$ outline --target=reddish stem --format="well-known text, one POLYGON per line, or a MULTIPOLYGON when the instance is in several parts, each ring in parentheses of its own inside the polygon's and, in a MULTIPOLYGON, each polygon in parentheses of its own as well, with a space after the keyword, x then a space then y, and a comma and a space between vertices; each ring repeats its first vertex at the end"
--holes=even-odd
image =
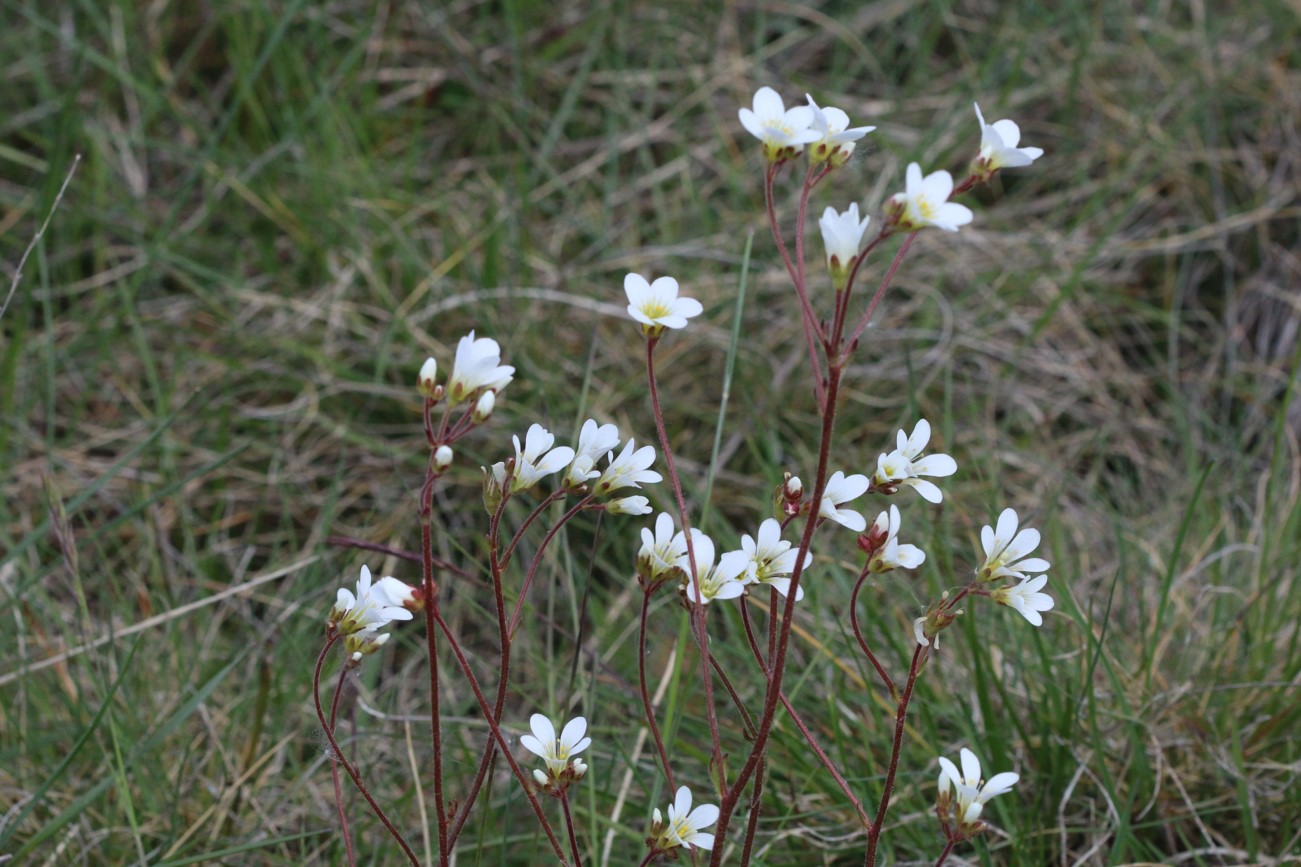
POLYGON ((822 370, 817 349, 817 342, 824 339, 821 327, 813 310, 805 288, 804 282, 791 259, 779 226, 775 208, 773 184, 779 166, 776 164, 769 166, 765 176, 765 199, 771 232, 794 285, 801 305, 803 326, 810 363, 814 373, 814 388, 819 407, 825 410, 825 395, 822 370))
POLYGON ((945 847, 936 862, 934 867, 941 867, 947 859, 956 845, 957 841, 955 840, 948 840, 945 847))
POLYGON ((330 650, 341 636, 336 634, 329 637, 316 662, 313 679, 313 697, 318 719, 332 750, 332 758, 336 758, 377 817, 403 851, 412 865, 420 867, 417 857, 398 829, 392 823, 365 786, 358 771, 344 756, 325 715, 320 696, 320 677, 325 658, 330 650))
POLYGON ((570 807, 568 801, 567 792, 562 792, 560 799, 567 830, 570 845, 571 853, 575 867, 581 867, 581 858, 570 807))
POLYGON ((875 821, 868 834, 868 845, 864 862, 865 867, 875 867, 877 849, 898 768, 908 707, 926 649, 918 644, 914 652, 903 694, 898 703, 895 724, 895 728, 890 759, 875 821))
POLYGON ((432 554, 432 497, 434 484, 439 475, 434 464, 434 454, 431 450, 425 483, 422 488, 419 510, 421 520, 424 605, 426 625, 430 699, 430 721, 433 752, 433 795, 435 806, 440 867, 447 867, 449 856, 449 831, 443 780, 443 753, 441 741, 441 703, 436 633, 434 625, 438 605, 432 554))
POLYGON ((646 676, 646 646, 648 613, 653 587, 645 590, 641 611, 639 635, 639 682, 644 712, 658 752, 661 764, 668 782, 670 791, 676 792, 677 786, 670 765, 663 739, 656 721, 646 676))
POLYGON ((589 495, 578 502, 549 530, 540 544, 531 563, 520 591, 509 624, 508 635, 512 639, 519 626, 523 605, 526 599, 545 551, 560 529, 592 500, 593 496, 589 495))
POLYGON ((857 613, 857 600, 863 584, 869 573, 865 568, 858 578, 851 594, 850 607, 850 614, 852 629, 860 647, 886 686, 892 698, 897 700, 895 684, 870 648, 863 635, 857 613))
MULTIPOLYGON (((338 762, 332 754, 331 759, 332 778, 335 792, 337 812, 344 839, 347 856, 350 867, 355 867, 356 863, 355 853, 346 814, 338 762)), ((335 730, 338 709, 342 692, 344 686, 347 669, 346 665, 340 668, 339 676, 331 706, 329 724, 331 731, 335 730)))
POLYGON ((876 308, 910 248, 916 236, 915 232, 907 237, 901 245, 859 322, 846 345, 841 348, 842 353, 841 360, 847 360, 860 336, 870 322, 876 308))

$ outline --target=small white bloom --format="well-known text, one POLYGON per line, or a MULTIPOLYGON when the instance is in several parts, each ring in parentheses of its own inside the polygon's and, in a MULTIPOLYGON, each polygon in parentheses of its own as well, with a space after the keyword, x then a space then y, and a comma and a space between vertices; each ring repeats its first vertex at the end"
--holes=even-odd
POLYGON ((840 508, 845 504, 857 498, 867 491, 869 484, 867 477, 858 473, 847 477, 843 472, 837 470, 827 482, 820 505, 819 513, 821 517, 828 518, 855 532, 862 532, 866 527, 866 520, 862 515, 854 511, 840 508))
POLYGON ((637 566, 639 573, 648 581, 655 581, 674 569, 681 568, 686 555, 686 541, 684 535, 675 531, 673 518, 669 514, 661 512, 656 518, 654 531, 647 527, 641 530, 642 545, 638 553, 637 566))
MULTIPOLYGON (((913 620, 913 630, 916 642, 923 647, 927 647, 931 645, 931 641, 926 636, 924 630, 928 617, 923 616, 913 620)), ((938 649, 938 635, 936 645, 938 649)))
POLYGON ((585 737, 587 722, 584 717, 576 717, 565 724, 558 738, 553 723, 543 714, 533 714, 530 719, 531 735, 522 735, 519 743, 534 754, 544 759, 551 776, 557 777, 565 770, 573 756, 590 746, 591 738, 585 737))
POLYGON ((577 446, 575 450, 576 456, 587 456, 594 462, 617 446, 620 440, 620 436, 617 426, 613 424, 600 425, 593 419, 587 419, 581 427, 577 446))
POLYGON ((703 313, 703 306, 695 299, 679 296, 679 285, 676 279, 667 276, 658 278, 652 284, 639 274, 631 273, 625 276, 624 287, 629 303, 627 310, 632 318, 642 324, 643 333, 657 336, 664 328, 679 329, 686 327, 687 320, 703 313))
POLYGON ((747 131, 763 142, 766 159, 771 162, 778 162, 794 156, 802 151, 805 145, 818 140, 823 135, 811 127, 813 120, 813 109, 808 106, 796 106, 787 110, 781 97, 774 89, 765 86, 758 89, 753 98, 753 109, 740 108, 738 114, 740 121, 747 131))
POLYGON ((372 584, 372 578, 369 567, 362 565, 355 594, 346 588, 337 590, 336 603, 329 616, 329 620, 334 623, 339 633, 347 635, 364 631, 374 632, 394 620, 412 620, 412 612, 402 606, 414 598, 414 589, 394 577, 385 577, 372 584))
POLYGON ((473 411, 472 416, 473 422, 477 424, 483 424, 490 418, 494 410, 496 397, 494 391, 489 390, 484 392, 479 398, 473 411))
POLYGON ((515 367, 500 365, 500 348, 497 342, 490 338, 476 338, 472 330, 468 336, 462 338, 458 344, 452 373, 447 387, 452 403, 459 403, 472 397, 482 389, 499 391, 512 381, 515 367))
POLYGON ((433 398, 435 394, 437 370, 437 361, 432 357, 428 357, 422 365, 418 374, 417 388, 420 394, 427 398, 433 398))
POLYGON ((691 552, 694 556, 696 568, 694 579, 688 565, 683 565, 684 579, 681 586, 688 602, 706 604, 716 599, 721 600, 736 598, 744 593, 743 579, 750 557, 743 551, 725 552, 715 565, 715 546, 711 539, 693 527, 691 533, 691 552))
POLYGON ((1028 622, 1037 627, 1042 625, 1043 619, 1040 612, 1053 609, 1055 603, 1052 597, 1041 591, 1049 577, 1045 574, 1022 581, 1017 585, 1000 588, 993 591, 990 596, 994 601, 1012 608, 1022 615, 1028 622))
POLYGON ((844 213, 837 213, 833 207, 827 207, 819 221, 819 225, 826 249, 828 267, 838 287, 858 256, 864 234, 870 221, 870 216, 865 216, 860 221, 858 205, 852 202, 844 213))
POLYGON ((667 809, 667 824, 661 818, 657 808, 654 812, 654 822, 663 829, 654 844, 658 852, 680 847, 688 849, 694 847, 705 850, 712 850, 715 841, 714 834, 704 833, 703 829, 715 823, 719 816, 719 807, 712 805, 701 805, 692 810, 692 794, 684 785, 677 790, 674 802, 667 809))
MULTIPOLYGON (((757 532, 757 539, 746 534, 742 536, 741 546, 748 559, 743 582, 766 584, 775 588, 783 596, 787 595, 798 556, 798 549, 792 547, 792 543, 781 539, 781 523, 771 518, 762 522, 757 532)), ((812 553, 807 553, 802 568, 807 569, 813 561, 812 553)), ((804 588, 799 586, 796 595, 797 602, 804 597, 804 588)))
POLYGON ((609 453, 610 462, 594 486, 594 492, 599 495, 605 495, 624 487, 640 488, 640 483, 656 483, 662 480, 662 476, 657 472, 648 469, 655 459, 656 453, 653 446, 645 446, 639 449, 635 448, 635 440, 630 438, 619 455, 614 457, 613 452, 609 453))
POLYGON ((999 120, 992 124, 986 124, 978 104, 973 104, 981 129, 981 145, 979 155, 976 160, 979 169, 990 174, 1002 168, 1013 168, 1027 166, 1044 154, 1043 149, 1035 147, 1018 147, 1021 133, 1018 125, 1010 119, 999 120))
POLYGON ((1039 546, 1040 532, 1029 527, 1018 532, 1019 519, 1015 510, 1008 508, 999 514, 996 528, 987 525, 982 528, 981 540, 986 558, 977 571, 982 581, 991 581, 1003 578, 1025 580, 1028 574, 1047 572, 1051 563, 1040 558, 1032 558, 1027 556, 1039 546))
POLYGON ((985 804, 992 798, 1009 791, 1019 779, 1019 774, 1007 772, 997 774, 986 782, 982 780, 979 760, 968 748, 962 748, 960 755, 962 770, 960 774, 955 765, 945 757, 938 757, 942 768, 938 783, 940 805, 947 811, 948 806, 956 796, 956 808, 954 812, 960 824, 970 826, 979 820, 985 804))
POLYGON ((512 436, 515 448, 515 466, 511 484, 511 492, 519 492, 530 488, 543 478, 561 470, 572 461, 574 453, 572 448, 565 446, 553 448, 554 436, 539 424, 532 424, 527 432, 525 442, 522 448, 518 436, 512 436))
POLYGON ((896 568, 915 569, 925 560, 925 553, 912 544, 899 544, 897 537, 901 523, 900 511, 893 503, 888 510, 879 514, 869 535, 885 538, 872 556, 870 563, 870 571, 877 573, 886 572, 896 568))
POLYGON ((649 505, 649 500, 644 496, 631 496, 612 500, 607 504, 606 511, 612 514, 621 514, 642 515, 649 514, 653 511, 649 505))
POLYGON ((363 630, 365 631, 351 633, 345 636, 345 651, 353 663, 358 663, 367 655, 374 653, 384 646, 391 637, 390 633, 375 634, 372 630, 363 630))
POLYGON ((433 459, 435 469, 439 472, 444 472, 449 468, 454 458, 454 452, 452 448, 446 444, 442 444, 435 449, 433 459))
POLYGON ((811 95, 805 94, 812 113, 811 127, 820 137, 809 145, 810 161, 819 162, 829 159, 835 167, 843 165, 855 148, 857 141, 877 127, 867 126, 848 129, 849 120, 847 114, 839 108, 818 106, 811 95))
POLYGON ((912 487, 927 501, 933 503, 943 502, 943 494, 937 486, 919 476, 946 477, 956 472, 956 462, 947 454, 937 454, 920 457, 930 439, 931 427, 927 419, 919 419, 911 436, 906 436, 901 429, 897 435, 897 448, 893 452, 878 456, 877 469, 872 478, 872 487, 885 493, 895 493, 899 487, 912 487))
POLYGON ((905 191, 892 197, 890 201, 892 210, 898 217, 897 225, 901 230, 913 231, 928 227, 934 227, 955 233, 960 226, 970 223, 973 218, 972 210, 960 204, 947 201, 954 187, 950 172, 941 170, 923 177, 919 164, 912 163, 907 166, 905 191))

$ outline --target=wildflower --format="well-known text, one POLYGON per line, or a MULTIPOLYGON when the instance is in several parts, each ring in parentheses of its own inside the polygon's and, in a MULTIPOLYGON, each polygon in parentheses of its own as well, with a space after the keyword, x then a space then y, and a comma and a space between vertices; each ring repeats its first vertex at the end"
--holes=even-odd
POLYGON ((369 567, 362 565, 355 594, 346 588, 341 588, 337 591, 336 602, 328 617, 329 624, 344 636, 365 631, 374 632, 391 621, 412 619, 412 612, 403 606, 410 601, 414 604, 414 589, 394 577, 384 577, 373 584, 369 567))
MULTIPOLYGON (((741 541, 742 550, 748 558, 744 582, 770 585, 783 596, 787 595, 798 556, 798 549, 793 549, 792 543, 781 539, 781 525, 776 519, 767 519, 760 524, 756 538, 743 534, 741 541)), ((807 569, 814 559, 811 553, 806 553, 803 568, 807 569)), ((803 599, 804 591, 802 586, 797 588, 796 601, 803 599)))
POLYGON ((580 430, 578 443, 575 451, 576 457, 588 457, 594 462, 619 444, 620 437, 618 429, 614 424, 599 425, 594 419, 587 419, 580 430))
POLYGON ((987 781, 982 781, 980 762, 969 749, 963 748, 960 753, 962 768, 961 774, 953 763, 943 756, 938 759, 942 768, 938 782, 939 791, 937 803, 942 819, 946 824, 951 808, 962 832, 969 835, 983 830, 984 824, 979 822, 985 804, 992 798, 1009 791, 1019 779, 1019 774, 1009 772, 999 773, 987 781))
POLYGON ((491 416, 495 407, 495 392, 490 390, 484 392, 478 400, 472 414, 472 421, 476 424, 484 424, 491 416))
POLYGON ((686 543, 684 534, 674 532, 674 523, 672 517, 666 513, 661 512, 656 518, 654 531, 647 527, 641 530, 642 545, 638 553, 637 568, 639 576, 649 582, 654 582, 672 571, 681 567, 686 554, 686 543))
POLYGON ((606 511, 611 514, 625 514, 640 515, 649 514, 652 510, 649 505, 649 500, 644 496, 630 496, 610 501, 606 506, 606 511))
POLYGON ((819 509, 819 516, 830 519, 855 532, 862 532, 866 526, 866 520, 862 515, 854 511, 840 508, 845 504, 857 498, 867 491, 869 482, 866 476, 859 474, 847 476, 842 472, 837 470, 828 481, 824 490, 819 509))
POLYGON ((499 391, 512 381, 515 367, 500 365, 500 347, 495 340, 488 338, 476 338, 472 330, 469 335, 460 339, 455 356, 453 370, 447 387, 452 403, 460 403, 474 396, 482 389, 499 391))
POLYGON ((655 483, 662 480, 662 476, 657 472, 648 469, 655 459, 656 452, 653 446, 645 446, 639 449, 635 448, 635 440, 630 438, 621 453, 616 457, 610 452, 610 462, 594 486, 595 494, 604 495, 625 487, 640 488, 640 482, 655 483))
POLYGON ((695 565, 695 576, 691 575, 687 566, 683 564, 684 576, 681 589, 690 603, 708 604, 715 599, 722 600, 735 598, 745 593, 742 579, 745 575, 749 557, 744 551, 725 552, 715 565, 715 547, 712 539, 692 527, 691 534, 691 551, 694 555, 695 565))
POLYGON ((1040 612, 1052 609, 1055 603, 1052 597, 1041 591, 1049 577, 1045 574, 1037 577, 1027 579, 1014 586, 1008 586, 994 590, 990 595, 995 602, 1012 608, 1022 615, 1028 622, 1037 627, 1042 625, 1043 619, 1040 612))
POLYGON ((871 572, 878 573, 890 571, 897 568, 914 569, 925 561, 925 553, 912 544, 899 544, 897 537, 901 522, 900 513, 897 507, 892 504, 887 512, 881 512, 868 532, 868 537, 877 541, 869 558, 869 568, 871 572))
POLYGON ((936 503, 943 501, 943 494, 937 486, 919 476, 945 477, 956 473, 957 463, 945 453, 919 457, 930 439, 931 428, 927 419, 919 419, 911 435, 906 437, 901 429, 897 435, 897 448, 893 452, 878 456, 877 468, 872 479, 872 488, 883 493, 894 494, 901 487, 913 487, 927 502, 936 503))
POLYGON ((846 162, 856 146, 855 142, 876 129, 875 125, 848 129, 849 119, 843 110, 833 107, 819 107, 811 96, 806 94, 809 107, 812 111, 811 128, 821 136, 809 145, 810 162, 829 161, 833 167, 840 167, 846 162))
POLYGON ((999 516, 996 528, 987 525, 982 528, 981 540, 986 559, 976 571, 982 581, 992 581, 1002 578, 1027 579, 1027 573, 1038 573, 1048 571, 1050 563, 1044 559, 1027 557, 1040 543, 1040 532, 1029 527, 1018 532, 1018 516, 1014 509, 1006 508, 999 516))
POLYGON ((857 203, 851 203, 848 209, 842 213, 837 213, 833 207, 827 207, 819 222, 827 256, 827 265, 837 289, 844 288, 844 283, 858 256, 863 236, 870 221, 870 215, 860 219, 857 203))
POLYGON ((437 472, 445 472, 450 466, 454 458, 454 452, 452 448, 446 444, 442 444, 435 449, 433 457, 433 461, 434 467, 437 472))
POLYGON ((809 106, 796 106, 787 110, 781 97, 774 89, 765 86, 758 89, 753 98, 753 109, 739 108, 739 118, 744 128, 764 144, 765 158, 772 163, 781 162, 791 158, 803 151, 805 145, 822 138, 822 133, 811 127, 814 119, 813 109, 809 106))
POLYGON ((554 436, 540 425, 532 424, 527 432, 523 449, 517 436, 513 436, 515 451, 515 464, 510 488, 513 493, 528 489, 546 476, 557 472, 572 461, 574 454, 573 448, 565 446, 552 448, 554 436))
POLYGON ((679 296, 679 285, 676 279, 667 276, 661 277, 650 283, 639 274, 630 273, 625 277, 624 286, 629 303, 627 310, 631 317, 642 324, 643 333, 649 336, 658 336, 665 328, 678 329, 686 327, 687 320, 703 313, 703 306, 695 299, 679 296))
POLYGON ((680 847, 687 849, 694 847, 705 850, 712 850, 715 840, 714 834, 704 833, 702 829, 715 823, 719 816, 719 808, 713 805, 701 805, 692 810, 692 794, 684 785, 677 790, 674 802, 668 808, 668 820, 664 821, 658 809, 654 809, 650 843, 654 851, 661 852, 680 847))
POLYGON ((535 713, 530 718, 531 735, 521 735, 520 744, 545 761, 550 777, 556 779, 569 768, 571 758, 588 747, 592 740, 585 736, 588 721, 583 717, 576 717, 566 723, 558 737, 551 721, 544 715, 535 713))
POLYGON ((390 633, 375 634, 372 630, 363 630, 365 631, 350 633, 345 638, 345 649, 350 663, 354 665, 359 664, 364 657, 378 651, 391 637, 390 633))
POLYGON ((417 390, 424 397, 428 399, 435 399, 437 392, 436 376, 437 372, 437 361, 432 357, 428 357, 422 365, 418 374, 417 390))
POLYGON ((992 124, 986 124, 978 104, 973 104, 981 129, 981 144, 979 154, 973 162, 973 171, 983 178, 988 178, 1000 169, 1022 167, 1029 165, 1044 154, 1043 149, 1035 147, 1018 147, 1021 133, 1018 125, 1010 119, 999 120, 992 124))
POLYGON ((902 231, 915 231, 931 226, 955 233, 960 226, 970 223, 974 217, 971 210, 960 204, 947 201, 955 185, 949 172, 942 170, 923 177, 918 163, 910 163, 906 171, 906 187, 904 192, 896 194, 888 201, 888 209, 892 222, 902 231))

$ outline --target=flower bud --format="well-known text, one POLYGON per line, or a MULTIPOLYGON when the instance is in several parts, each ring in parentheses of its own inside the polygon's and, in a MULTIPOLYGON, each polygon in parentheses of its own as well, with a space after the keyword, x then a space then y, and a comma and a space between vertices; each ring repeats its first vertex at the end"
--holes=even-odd
POLYGON ((436 394, 441 398, 441 392, 438 388, 436 381, 437 369, 437 361, 432 357, 428 357, 421 367, 418 375, 417 390, 425 399, 436 400, 436 394))
POLYGON ((345 637, 345 650, 349 655, 349 665, 354 666, 358 665, 364 657, 377 651, 390 639, 390 633, 384 633, 377 635, 368 631, 363 631, 350 634, 345 637))
POLYGON ((451 447, 446 444, 437 447, 434 452, 433 459, 434 469, 440 473, 445 472, 450 466, 454 457, 454 453, 451 447))
POLYGON ((653 511, 649 505, 648 497, 642 496, 630 496, 610 501, 607 505, 607 511, 612 514, 623 514, 642 515, 649 514, 653 511))
POLYGON ((485 509, 489 515, 494 515, 503 498, 503 488, 505 481, 505 464, 499 461, 490 468, 481 467, 484 474, 483 493, 483 502, 485 509))
POLYGON ((548 786, 549 780, 546 774, 542 771, 538 769, 534 769, 532 775, 538 786, 544 789, 548 786))
POLYGON ((478 400, 472 414, 472 421, 476 424, 482 424, 486 422, 492 414, 495 407, 495 392, 490 390, 483 393, 478 400))

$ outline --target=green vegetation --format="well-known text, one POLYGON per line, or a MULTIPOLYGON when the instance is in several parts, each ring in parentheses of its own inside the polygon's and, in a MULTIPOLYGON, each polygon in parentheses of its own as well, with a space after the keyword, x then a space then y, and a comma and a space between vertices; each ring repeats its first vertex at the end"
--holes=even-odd
MULTIPOLYGON (((948 3, 594 3, 180 2, 0 0, 0 294, 78 154, 83 159, 0 324, 0 864, 344 863, 327 760, 310 706, 309 677, 334 589, 361 565, 415 580, 415 566, 328 543, 337 534, 410 550, 420 542, 415 506, 425 455, 413 378, 426 354, 445 364, 466 330, 496 337, 519 372, 487 432, 468 441, 439 510, 441 556, 472 568, 483 538, 478 473, 535 419, 567 436, 590 414, 652 441, 639 341, 622 311, 623 273, 674 274, 707 308, 700 324, 664 345, 662 378, 691 494, 713 491, 704 529, 722 538, 753 530, 782 471, 806 472, 815 435, 795 303, 763 221, 759 151, 735 117, 761 83, 794 100, 806 91, 879 128, 815 205, 860 203, 876 215, 911 159, 961 172, 976 144, 975 99, 989 118, 1013 117, 1048 156, 973 196, 977 222, 956 236, 922 234, 878 316, 846 399, 837 466, 859 471, 922 413, 960 468, 939 511, 899 499, 927 565, 867 593, 867 623, 898 670, 920 607, 972 567, 980 526, 1009 504, 1043 531, 1058 609, 1037 632, 1007 609, 972 604, 922 679, 883 860, 933 863, 935 757, 969 743, 992 770, 1019 770, 1023 784, 990 805, 996 830, 956 855, 986 864, 1269 863, 1301 850, 1301 630, 1301 400, 1298 396, 1301 30, 1294 4, 948 3), (737 359, 716 459, 710 464, 728 353, 737 359), (732 330, 748 232, 755 232, 741 327, 732 330)), ((589 863, 629 864, 666 793, 647 750, 629 765, 638 730, 632 564, 640 518, 578 521, 531 600, 537 626, 506 716, 521 733, 531 711, 583 711, 593 723, 592 774, 577 792, 589 863)), ((890 709, 853 650, 845 611, 854 551, 844 541, 811 576, 788 687, 865 799, 876 800, 890 709)), ((411 783, 428 756, 420 627, 408 627, 364 670, 354 745, 369 781, 418 844, 430 794, 411 783)), ((850 809, 789 724, 778 725, 762 831, 764 865, 862 863, 850 809)), ((459 864, 533 864, 544 847, 516 787, 501 775, 465 835, 459 864)), ((479 577, 448 581, 449 618, 489 674, 496 641, 479 577)), ((453 748, 450 794, 473 767, 484 731, 471 693, 454 680, 443 697, 453 748)), ((664 697, 683 769, 704 786, 708 736, 690 683, 664 697)), ((396 863, 392 842, 354 801, 360 863, 396 863)), ((745 661, 736 622, 720 617, 719 654, 735 668, 745 661)), ((652 615, 669 635, 683 618, 667 605, 652 615)))

